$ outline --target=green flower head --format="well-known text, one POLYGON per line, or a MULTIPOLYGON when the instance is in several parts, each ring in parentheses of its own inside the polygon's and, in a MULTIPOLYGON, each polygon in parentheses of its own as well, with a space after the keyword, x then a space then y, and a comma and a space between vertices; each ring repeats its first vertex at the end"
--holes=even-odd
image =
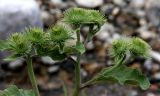
POLYGON ((116 59, 114 60, 119 60, 119 59, 124 57, 125 56, 127 51, 128 51, 128 48, 130 44, 129 43, 129 39, 125 38, 119 38, 121 39, 114 40, 112 44, 112 45, 109 50, 109 54, 114 58, 116 59))
POLYGON ((71 34, 72 32, 72 31, 69 27, 64 24, 56 24, 56 25, 52 27, 48 30, 48 35, 49 33, 48 37, 49 35, 50 40, 56 43, 63 43, 67 40, 72 38, 71 34))
POLYGON ((101 25, 104 24, 105 20, 104 16, 98 11, 94 10, 85 9, 81 8, 71 8, 67 10, 66 10, 64 14, 64 18, 63 21, 64 21, 71 24, 75 25, 88 24, 97 24, 101 25))
POLYGON ((130 51, 132 55, 136 56, 149 57, 151 48, 146 42, 139 38, 135 38, 137 37, 133 38, 132 38, 131 42, 130 51))
POLYGON ((42 43, 44 41, 45 37, 45 35, 42 29, 40 28, 32 27, 34 28, 30 28, 25 31, 26 33, 26 38, 30 41, 35 44, 40 43, 42 43))
POLYGON ((12 34, 8 40, 8 50, 14 52, 15 54, 19 54, 23 55, 28 52, 29 52, 31 45, 31 43, 25 38, 23 34, 19 33, 15 33, 13 34, 12 34))
POLYGON ((128 52, 130 52, 132 56, 141 56, 147 58, 145 57, 149 57, 150 53, 150 49, 151 49, 150 47, 146 42, 139 38, 135 38, 136 37, 132 38, 121 38, 113 41, 112 45, 109 50, 109 54, 114 58, 116 59, 114 60, 119 60, 124 57, 127 53, 128 52))

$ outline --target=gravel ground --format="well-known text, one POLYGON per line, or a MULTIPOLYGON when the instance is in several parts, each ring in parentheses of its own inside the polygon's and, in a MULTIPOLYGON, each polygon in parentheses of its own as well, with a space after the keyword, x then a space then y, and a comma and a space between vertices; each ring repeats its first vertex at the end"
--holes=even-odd
MULTIPOLYGON (((86 54, 82 58, 81 64, 82 66, 82 75, 84 78, 84 80, 91 77, 98 72, 105 66, 109 66, 113 63, 111 58, 107 54, 107 50, 111 43, 113 39, 116 39, 122 37, 129 36, 127 37, 137 36, 143 39, 150 44, 153 50, 151 53, 151 59, 137 58, 134 60, 128 62, 127 65, 132 67, 137 68, 147 75, 152 85, 147 91, 143 91, 136 87, 126 86, 122 86, 118 84, 107 83, 93 86, 85 90, 81 96, 160 96, 160 35, 160 0, 37 0, 37 4, 38 3, 41 10, 41 16, 43 20, 44 24, 44 28, 48 28, 51 25, 56 23, 63 16, 62 13, 67 9, 73 7, 80 7, 99 10, 104 14, 107 19, 107 23, 103 25, 101 29, 93 39, 92 41, 88 43, 86 47, 87 49, 86 54)), ((62 81, 66 83, 68 87, 68 92, 69 96, 70 96, 71 88, 73 85, 73 73, 74 68, 73 63, 75 62, 71 58, 62 62, 54 61, 47 57, 45 57, 40 60, 40 59, 35 58, 34 62, 35 62, 34 66, 35 68, 38 81, 42 96, 63 96, 62 81)), ((25 61, 19 64, 15 64, 15 66, 10 66, 11 64, 5 65, 7 64, 2 64, 0 68, 1 68, 0 77, 1 84, 0 85, 0 89, 6 88, 6 84, 16 84, 22 87, 30 88, 29 84, 29 80, 27 78, 26 68, 25 61)), ((82 31, 82 37, 86 38, 85 37, 85 27, 82 31)))

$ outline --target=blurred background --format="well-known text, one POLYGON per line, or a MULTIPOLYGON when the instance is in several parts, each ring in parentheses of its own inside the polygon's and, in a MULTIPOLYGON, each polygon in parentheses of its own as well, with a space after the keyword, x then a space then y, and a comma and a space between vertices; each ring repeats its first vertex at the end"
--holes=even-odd
MULTIPOLYGON (((112 59, 107 55, 108 48, 111 44, 112 40, 125 36, 129 37, 136 36, 141 38, 150 44, 153 50, 151 53, 151 59, 137 58, 128 62, 127 61, 127 66, 132 66, 130 67, 137 68, 144 73, 149 79, 151 83, 151 86, 148 90, 144 91, 137 87, 129 86, 124 86, 114 83, 108 83, 92 86, 83 91, 81 96, 160 96, 160 0, 0 0, 0 39, 5 39, 11 34, 15 32, 22 32, 25 28, 34 26, 43 28, 44 30, 53 25, 59 20, 63 17, 63 12, 67 9, 73 7, 79 7, 98 10, 103 14, 104 14, 107 21, 101 28, 101 29, 91 41, 86 45, 87 51, 82 57, 81 64, 81 73, 83 80, 87 80, 99 72, 103 67, 107 67, 112 65, 113 63, 112 59)), ((42 96, 63 96, 63 82, 67 87, 69 96, 71 96, 71 89, 74 84, 74 62, 75 57, 66 59, 63 61, 55 61, 48 57, 34 58, 34 68, 36 75, 40 91, 42 96)), ((31 88, 30 84, 31 85, 27 75, 26 64, 24 59, 20 59, 12 62, 0 62, 0 89, 4 89, 10 84, 14 84, 22 88, 31 88)), ((85 37, 86 29, 84 27, 82 33, 82 41, 85 37)), ((8 54, 3 52, 0 55, 1 60, 8 54)))

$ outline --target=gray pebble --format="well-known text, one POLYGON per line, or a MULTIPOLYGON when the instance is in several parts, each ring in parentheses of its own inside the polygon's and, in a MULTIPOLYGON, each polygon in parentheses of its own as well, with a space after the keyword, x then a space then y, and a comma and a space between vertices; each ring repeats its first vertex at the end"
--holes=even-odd
POLYGON ((99 6, 103 4, 103 0, 75 0, 78 5, 81 6, 85 7, 94 8, 99 6))

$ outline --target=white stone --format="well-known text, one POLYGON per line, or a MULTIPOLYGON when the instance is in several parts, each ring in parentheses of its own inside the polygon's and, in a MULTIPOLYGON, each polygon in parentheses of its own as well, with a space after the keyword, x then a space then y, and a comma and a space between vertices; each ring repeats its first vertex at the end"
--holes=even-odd
POLYGON ((151 93, 147 93, 147 95, 145 96, 157 96, 155 94, 151 93))
POLYGON ((86 46, 87 49, 90 50, 94 48, 94 45, 92 41, 91 41, 87 43, 86 46))
POLYGON ((144 6, 145 5, 145 1, 147 0, 131 0, 131 6, 135 7, 136 8, 140 8, 144 6))
POLYGON ((41 17, 43 21, 47 21, 51 16, 47 11, 42 11, 41 13, 41 17))
MULTIPOLYGON (((9 7, 12 7, 13 8, 13 6, 19 6, 20 7, 26 8, 26 6, 28 6, 28 8, 31 8, 31 6, 34 7, 36 3, 35 0, 0 0, 1 3, 0 3, 0 7, 4 8, 4 6, 6 7, 7 5, 9 9, 9 7), (9 5, 12 5, 12 6, 9 6, 9 5), (24 6, 21 5, 24 5, 24 6)), ((14 7, 14 8, 16 8, 14 7)), ((14 9, 13 10, 14 10, 14 9)))
POLYGON ((138 94, 137 90, 132 90, 131 92, 130 90, 130 95, 128 96, 137 96, 138 94))
POLYGON ((9 63, 9 67, 12 68, 18 67, 23 65, 23 62, 26 61, 22 58, 20 59, 18 59, 9 63))
POLYGON ((124 6, 125 4, 124 0, 113 0, 114 3, 121 6, 124 6))
POLYGON ((158 62, 160 62, 160 53, 159 53, 155 51, 151 51, 151 57, 158 62))
POLYGON ((139 36, 143 38, 143 39, 147 39, 156 38, 156 34, 153 32, 148 30, 147 25, 145 25, 143 26, 138 29, 137 28, 137 32, 141 35, 139 36))
POLYGON ((106 31, 103 31, 99 32, 95 35, 99 38, 97 39, 106 40, 108 37, 109 39, 109 33, 106 31))
POLYGON ((46 64, 50 64, 51 65, 55 63, 55 62, 51 57, 47 56, 42 56, 44 57, 41 57, 42 62, 46 64))
POLYGON ((97 7, 103 4, 103 0, 75 0, 78 5, 91 8, 97 7))
POLYGON ((42 22, 40 16, 40 12, 39 7, 35 0, 0 0, 0 33, 1 31, 0 39, 4 39, 8 37, 12 32, 18 32, 22 31, 27 27, 31 26, 42 27, 42 22))
POLYGON ((59 5, 63 3, 63 1, 61 0, 51 0, 52 3, 56 5, 59 5))
POLYGON ((159 6, 160 2, 160 0, 145 0, 145 6, 146 8, 150 8, 155 6, 159 6))
POLYGON ((152 68, 152 60, 151 59, 147 59, 144 63, 144 67, 148 70, 151 70, 152 68))
POLYGON ((59 67, 60 66, 53 66, 48 68, 48 72, 51 73, 58 71, 59 67))
POLYGON ((99 32, 96 33, 96 36, 98 39, 107 41, 111 38, 111 34, 114 32, 115 32, 114 26, 110 24, 105 23, 101 28, 99 32))
POLYGON ((160 72, 156 73, 154 75, 155 80, 156 79, 160 79, 160 72))

